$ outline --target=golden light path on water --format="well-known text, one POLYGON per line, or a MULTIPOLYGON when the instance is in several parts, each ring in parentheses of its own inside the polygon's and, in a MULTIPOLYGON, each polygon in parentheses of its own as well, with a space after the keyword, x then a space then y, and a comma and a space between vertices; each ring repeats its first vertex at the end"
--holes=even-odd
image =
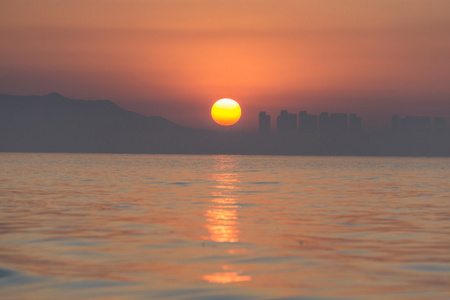
MULTIPOLYGON (((211 207, 205 213, 207 223, 205 226, 211 236, 204 238, 216 242, 221 242, 234 243, 239 242, 239 228, 238 211, 239 207, 237 204, 238 198, 236 193, 239 189, 236 185, 239 181, 237 173, 231 172, 236 169, 236 161, 231 157, 222 157, 217 160, 216 169, 217 173, 213 174, 213 179, 218 183, 213 187, 216 189, 212 194, 213 198, 211 207)), ((242 275, 231 266, 227 265, 222 265, 222 271, 211 274, 204 275, 203 278, 206 281, 216 283, 226 283, 247 281, 251 281, 251 276, 246 275, 242 275)), ((241 252, 246 249, 231 249, 227 252, 231 254, 241 252)))

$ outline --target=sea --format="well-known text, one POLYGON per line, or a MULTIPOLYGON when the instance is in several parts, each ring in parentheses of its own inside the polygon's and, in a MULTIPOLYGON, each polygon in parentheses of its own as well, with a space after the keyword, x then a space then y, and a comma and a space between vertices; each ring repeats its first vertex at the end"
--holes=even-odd
POLYGON ((286 156, 78 154, 0 153, 0 299, 231 299, 450 299, 450 158, 286 156))

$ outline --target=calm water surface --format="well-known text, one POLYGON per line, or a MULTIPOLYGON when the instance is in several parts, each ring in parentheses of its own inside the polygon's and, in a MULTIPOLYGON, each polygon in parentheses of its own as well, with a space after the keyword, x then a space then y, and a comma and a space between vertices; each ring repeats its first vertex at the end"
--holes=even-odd
POLYGON ((450 299, 450 158, 377 158, 319 157, 128 155, 86 154, 26 154, 0 153, 0 287, 1 299, 323 299, 450 299))

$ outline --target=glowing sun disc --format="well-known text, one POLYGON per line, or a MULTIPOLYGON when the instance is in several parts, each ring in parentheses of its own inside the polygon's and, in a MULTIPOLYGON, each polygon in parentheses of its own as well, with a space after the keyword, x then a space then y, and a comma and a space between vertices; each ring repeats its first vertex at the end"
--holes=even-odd
POLYGON ((211 109, 211 115, 213 119, 217 124, 225 126, 229 126, 235 124, 240 119, 241 115, 241 109, 239 105, 235 100, 227 98, 223 98, 215 102, 211 109))

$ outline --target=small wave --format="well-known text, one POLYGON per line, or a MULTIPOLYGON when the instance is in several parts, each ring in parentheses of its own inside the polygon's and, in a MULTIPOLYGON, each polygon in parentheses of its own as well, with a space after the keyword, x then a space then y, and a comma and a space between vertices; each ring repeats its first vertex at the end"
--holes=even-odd
POLYGON ((12 276, 16 273, 13 271, 8 269, 4 269, 0 268, 0 278, 3 278, 12 276))
POLYGON ((260 257, 242 260, 238 260, 234 262, 237 263, 276 263, 288 260, 294 259, 297 257, 290 256, 286 256, 282 257, 278 256, 270 256, 266 257, 260 257))
POLYGON ((407 269, 418 271, 427 272, 442 272, 446 273, 450 272, 450 267, 444 266, 433 265, 419 264, 415 264, 411 265, 407 265, 402 267, 402 268, 407 269))
POLYGON ((256 169, 250 169, 246 170, 241 170, 237 172, 244 173, 250 173, 259 172, 262 170, 256 169))

